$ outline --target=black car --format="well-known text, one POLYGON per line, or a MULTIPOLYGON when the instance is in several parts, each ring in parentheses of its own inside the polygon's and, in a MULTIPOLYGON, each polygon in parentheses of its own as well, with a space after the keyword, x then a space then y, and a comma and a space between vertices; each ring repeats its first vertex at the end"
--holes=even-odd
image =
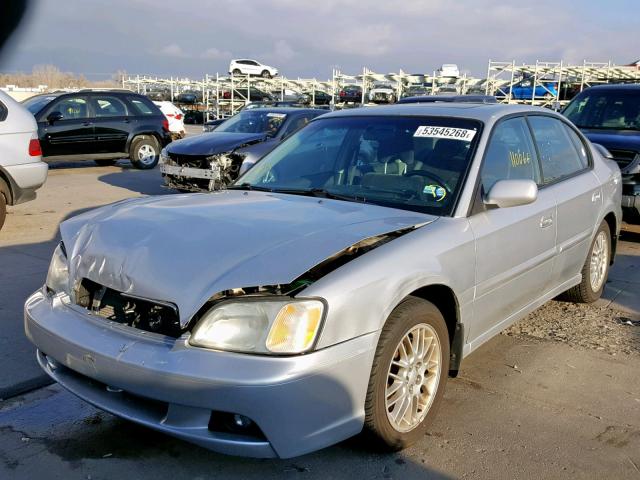
MULTIPOLYGON (((254 87, 250 87, 248 91, 244 88, 236 89, 233 90, 233 100, 248 100, 253 102, 256 101, 271 101, 276 100, 271 94, 254 87)), ((232 100, 232 94, 231 90, 228 90, 220 92, 220 98, 224 100, 232 100)))
POLYGON ((332 99, 331 95, 323 91, 316 90, 314 91, 304 92, 301 99, 305 104, 324 105, 330 105, 332 99))
POLYGON ((211 132, 177 141, 163 150, 160 168, 165 180, 165 186, 182 191, 209 191, 219 189, 234 180, 272 149, 290 135, 304 126, 312 119, 327 112, 319 109, 280 107, 282 108, 260 108, 244 110, 227 119, 211 132))
POLYGON ((50 160, 59 159, 92 159, 99 165, 112 165, 118 158, 128 157, 137 169, 153 169, 158 162, 161 149, 172 141, 167 119, 155 104, 145 96, 128 91, 116 90, 82 90, 77 92, 59 92, 35 96, 25 100, 23 104, 35 117, 38 124, 38 135, 44 157, 50 160))
POLYGON ((593 142, 604 146, 618 164, 622 174, 623 193, 622 204, 625 220, 631 223, 640 223, 640 85, 626 84, 596 86, 586 89, 575 97, 562 112, 593 142))
POLYGON ((362 87, 358 85, 349 85, 341 89, 339 93, 339 101, 345 103, 362 103, 362 87))

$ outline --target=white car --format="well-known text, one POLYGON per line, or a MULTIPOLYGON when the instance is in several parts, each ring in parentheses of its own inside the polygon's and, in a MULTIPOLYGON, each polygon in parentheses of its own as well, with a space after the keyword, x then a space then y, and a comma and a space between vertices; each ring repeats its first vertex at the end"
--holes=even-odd
POLYGON ((375 83, 372 88, 369 92, 369 100, 374 103, 394 103, 396 100, 396 91, 390 83, 375 83))
POLYGON ((168 120, 169 124, 169 130, 173 140, 184 138, 186 134, 184 120, 184 112, 169 101, 154 101, 154 104, 157 105, 168 120))
POLYGON ((456 78, 460 76, 459 67, 455 64, 443 64, 437 72, 439 77, 456 78))
POLYGON ((42 161, 42 152, 37 133, 37 124, 34 117, 28 110, 5 93, 0 90, 0 229, 4 225, 6 214, 6 206, 19 204, 34 199, 36 195, 35 191, 44 184, 47 177, 48 165, 42 161))
POLYGON ((253 75, 260 76, 264 78, 271 78, 278 75, 278 70, 271 66, 265 65, 255 60, 249 59, 234 59, 230 61, 229 69, 229 73, 233 75, 253 75))

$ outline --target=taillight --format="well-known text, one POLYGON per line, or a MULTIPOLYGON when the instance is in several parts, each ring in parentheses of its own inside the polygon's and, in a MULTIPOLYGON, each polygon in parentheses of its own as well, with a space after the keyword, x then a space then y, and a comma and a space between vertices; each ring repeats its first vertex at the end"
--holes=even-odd
POLYGON ((176 114, 175 117, 177 120, 181 120, 183 116, 182 114, 176 114))
POLYGON ((42 156, 42 152, 40 143, 38 139, 31 139, 29 143, 28 151, 30 156, 42 156))
POLYGON ((173 117, 176 116, 172 113, 168 113, 166 114, 165 115, 165 116, 169 117, 173 117))
POLYGON ((341 97, 346 95, 346 92, 344 91, 340 91, 339 95, 341 96, 341 97))
POLYGON ((169 123, 167 119, 165 118, 163 118, 162 122, 163 128, 165 131, 169 131, 169 123))

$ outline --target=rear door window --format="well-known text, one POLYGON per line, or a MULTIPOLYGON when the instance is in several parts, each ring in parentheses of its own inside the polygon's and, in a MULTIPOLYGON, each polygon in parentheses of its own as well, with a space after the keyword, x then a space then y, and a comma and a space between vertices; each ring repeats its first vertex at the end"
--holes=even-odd
POLYGON ((97 117, 106 117, 127 116, 127 110, 125 104, 117 98, 112 96, 96 96, 92 98, 92 102, 96 118, 97 117))
POLYGON ((488 193, 492 186, 499 180, 516 179, 523 179, 532 180, 540 185, 540 175, 535 148, 529 129, 524 118, 520 117, 505 120, 499 123, 494 129, 486 151, 481 174, 481 180, 484 194, 488 193))
POLYGON ((528 116, 529 120, 539 152, 544 184, 550 184, 577 173, 585 169, 585 164, 569 135, 568 131, 563 122, 555 118, 544 116, 528 116))

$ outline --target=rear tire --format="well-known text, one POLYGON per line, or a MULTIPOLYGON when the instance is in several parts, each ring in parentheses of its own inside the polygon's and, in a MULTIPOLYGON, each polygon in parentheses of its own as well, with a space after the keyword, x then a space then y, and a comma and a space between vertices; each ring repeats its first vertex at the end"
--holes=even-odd
POLYGON ((609 227, 606 221, 603 221, 596 232, 581 272, 582 276, 582 282, 560 295, 560 299, 571 302, 578 303, 593 303, 601 297, 607 279, 611 255, 611 236, 609 227))
POLYGON ((118 161, 115 159, 97 159, 93 161, 99 166, 109 166, 113 165, 118 161))
MULTIPOLYGON (((4 224, 6 217, 6 212, 7 200, 0 188, 0 230, 1 230, 4 224)), ((0 182, 2 182, 1 178, 0 182)))
POLYGON ((395 451, 405 448, 423 437, 434 418, 442 399, 449 369, 449 338, 447 326, 441 312, 431 302, 411 296, 401 302, 392 312, 382 330, 373 363, 365 405, 364 435, 370 438, 376 446, 388 451, 395 451))
POLYGON ((158 164, 160 153, 160 147, 156 138, 150 135, 145 135, 134 138, 130 147, 130 159, 135 168, 142 169, 153 169, 158 164))

